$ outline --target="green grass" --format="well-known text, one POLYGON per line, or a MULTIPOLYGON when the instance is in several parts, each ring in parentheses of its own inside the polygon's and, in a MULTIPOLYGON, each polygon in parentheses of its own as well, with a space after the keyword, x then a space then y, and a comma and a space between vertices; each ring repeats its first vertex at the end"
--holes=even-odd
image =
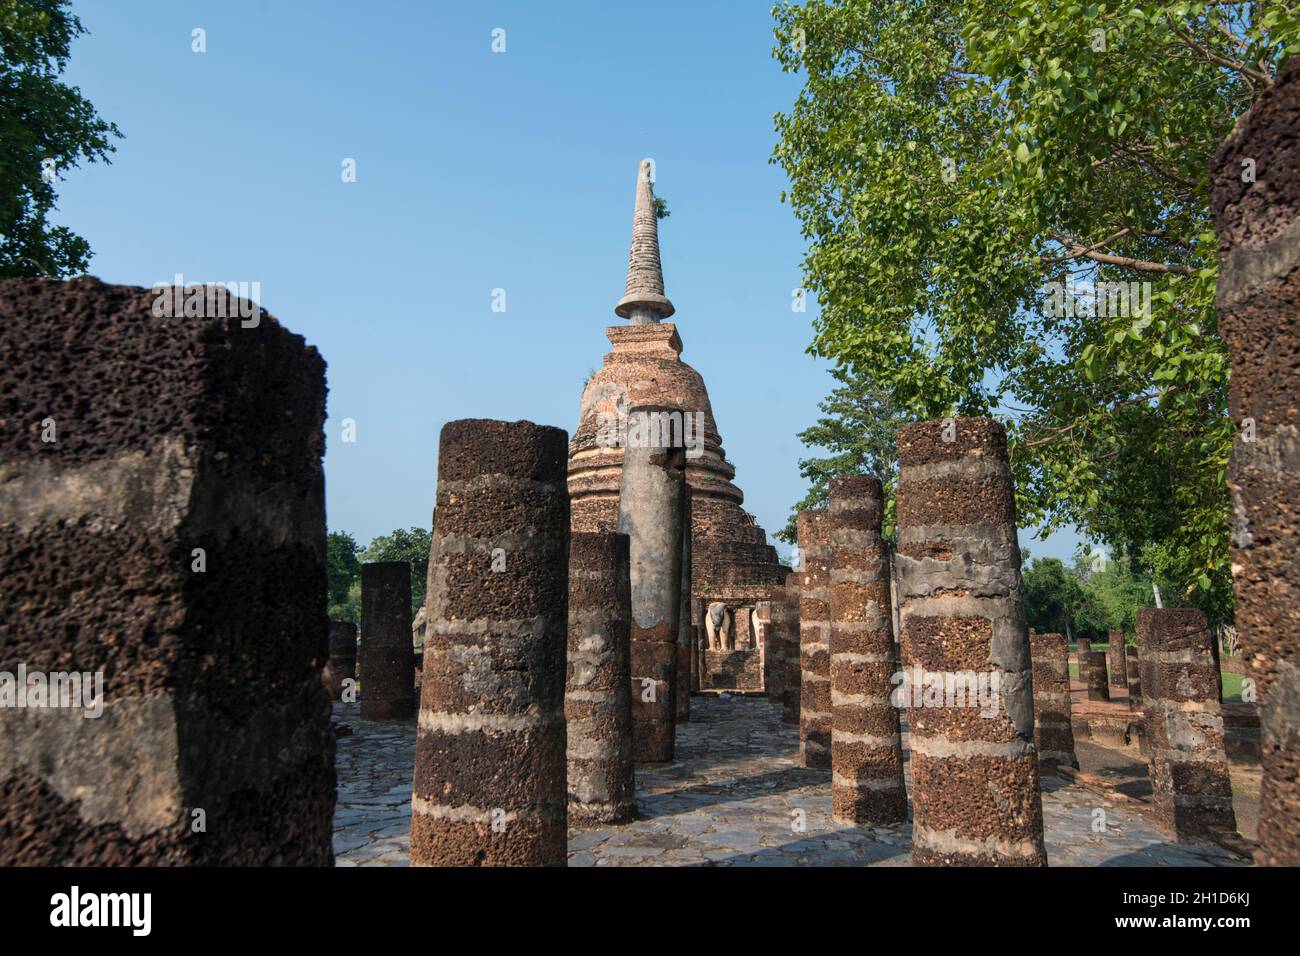
POLYGON ((1240 701, 1244 675, 1224 671, 1226 672, 1221 672, 1222 692, 1224 700, 1229 700, 1240 701))

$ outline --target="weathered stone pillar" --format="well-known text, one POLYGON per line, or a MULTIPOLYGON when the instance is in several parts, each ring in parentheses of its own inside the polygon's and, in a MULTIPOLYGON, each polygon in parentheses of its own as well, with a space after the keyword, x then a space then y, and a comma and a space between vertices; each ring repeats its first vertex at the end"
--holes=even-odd
POLYGON ((921 422, 898 431, 900 474, 896 501, 899 541, 896 560, 901 607, 903 666, 910 682, 922 671, 922 687, 907 692, 913 781, 913 862, 922 865, 1045 865, 1038 760, 1034 742, 1029 650, 1023 605, 1014 498, 1003 426, 987 418, 962 418, 921 422), (949 674, 954 682, 954 693, 945 692, 949 674))
POLYGON ((882 487, 877 478, 862 476, 832 478, 829 487, 830 561, 829 601, 832 726, 832 814, 839 821, 857 825, 885 825, 907 821, 907 796, 904 784, 899 715, 891 699, 898 664, 894 656, 890 604, 889 552, 880 532, 883 515, 882 487))
POLYGON ((1236 599, 1236 627, 1257 685, 1261 726, 1262 780, 1257 861, 1265 865, 1300 866, 1300 563, 1300 398, 1300 182, 1300 139, 1296 135, 1296 117, 1300 110, 1300 57, 1292 56, 1224 143, 1213 161, 1211 204, 1220 245, 1216 304, 1220 330, 1231 353, 1230 410, 1238 429, 1228 476, 1233 508, 1231 551, 1236 599))
POLYGON ((0 857, 1 866, 331 866, 335 777, 329 696, 320 678, 328 653, 323 476, 324 363, 314 348, 256 305, 216 286, 148 290, 82 278, 0 280, 0 673, 0 857))
POLYGON ((830 770, 832 718, 830 693, 829 640, 829 512, 825 509, 807 509, 796 515, 798 543, 802 563, 800 597, 800 749, 802 766, 830 770))
POLYGON ((1107 676, 1107 652, 1090 650, 1079 655, 1080 678, 1087 690, 1087 698, 1091 701, 1109 701, 1109 694, 1107 676))
POLYGON ((1136 646, 1126 644, 1125 651, 1128 698, 1130 710, 1142 710, 1142 692, 1141 688, 1139 655, 1136 646))
POLYGON ((1068 661, 1068 646, 1060 633, 1038 634, 1031 630, 1029 636, 1031 648, 1034 718, 1034 738, 1041 765, 1063 765, 1078 768, 1072 729, 1070 688, 1068 661))
POLYGON ((692 661, 691 685, 693 691, 701 691, 704 669, 705 637, 700 623, 701 617, 700 603, 698 599, 691 598, 691 619, 692 661))
POLYGON ((678 641, 676 665, 675 722, 687 722, 690 718, 691 676, 693 650, 690 612, 692 589, 692 537, 691 533, 692 521, 691 498, 687 484, 683 498, 683 526, 681 560, 681 581, 679 598, 678 641))
POLYGON ((1091 652, 1091 647, 1089 639, 1082 637, 1076 637, 1075 641, 1076 643, 1075 662, 1077 679, 1082 682, 1084 681, 1084 655, 1091 652))
POLYGON ((782 723, 800 725, 802 671, 801 664, 801 629, 800 610, 802 583, 801 572, 792 572, 786 575, 785 586, 785 673, 782 696, 782 723))
POLYGON ((649 435, 651 417, 674 409, 640 405, 629 413, 629 446, 624 451, 621 475, 618 531, 629 535, 632 613, 631 649, 634 758, 643 762, 669 761, 674 756, 676 657, 679 629, 683 520, 685 489, 685 454, 683 448, 652 447, 650 442, 634 440, 633 435, 649 435))
POLYGON ((341 621, 330 621, 328 636, 329 659, 321 677, 333 701, 340 700, 345 680, 356 678, 357 644, 357 629, 354 623, 341 621))
POLYGON ((566 479, 567 435, 563 430, 522 421, 461 420, 445 424, 439 439, 437 514, 429 565, 423 687, 416 747, 410 861, 417 865, 480 866, 566 865, 566 734, 564 718, 570 513, 566 479))
POLYGON ((1190 608, 1162 609, 1143 608, 1138 611, 1137 630, 1143 669, 1144 708, 1150 741, 1154 816, 1159 828, 1183 841, 1221 834, 1236 834, 1236 827, 1220 705, 1219 676, 1211 651, 1212 638, 1204 612, 1190 608))
POLYGON ((1109 633, 1109 641, 1107 652, 1109 671, 1109 684, 1113 687, 1127 687, 1127 679, 1125 648, 1126 646, 1123 631, 1112 629, 1109 633))
POLYGON ((783 707, 784 684, 786 673, 786 596, 784 587, 774 587, 769 593, 769 600, 759 605, 763 616, 763 630, 765 635, 766 653, 764 675, 764 686, 769 703, 777 707, 783 707))
POLYGON ((567 673, 564 710, 567 727, 568 783, 568 811, 570 825, 625 823, 634 818, 636 810, 632 745, 630 646, 631 609, 628 536, 618 533, 574 533, 571 538, 569 569, 569 607, 567 673))
POLYGON ((416 706, 414 691, 414 652, 411 627, 411 565, 404 561, 364 563, 361 574, 361 631, 360 682, 361 718, 366 719, 407 719, 414 715, 416 706))
POLYGON ((754 644, 752 637, 752 609, 748 607, 737 607, 733 614, 733 630, 736 649, 744 650, 752 648, 754 644))

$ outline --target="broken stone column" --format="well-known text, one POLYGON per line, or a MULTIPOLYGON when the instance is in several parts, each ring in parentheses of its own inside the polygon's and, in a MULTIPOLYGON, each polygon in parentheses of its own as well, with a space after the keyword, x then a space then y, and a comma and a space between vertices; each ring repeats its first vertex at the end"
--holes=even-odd
POLYGON ((1143 668, 1144 709, 1150 742, 1154 816, 1159 827, 1181 841, 1237 833, 1220 706, 1219 674, 1211 652, 1213 639, 1204 612, 1191 608, 1161 609, 1145 608, 1138 610, 1137 633, 1143 668))
POLYGON ((1140 677, 1140 665, 1138 651, 1135 645, 1126 645, 1125 650, 1128 698, 1130 710, 1140 710, 1142 697, 1140 677))
POLYGON ((792 572, 786 575, 784 591, 785 597, 785 622, 784 629, 785 649, 784 653, 785 671, 782 694, 782 722, 791 725, 800 725, 801 683, 801 633, 800 612, 802 577, 799 572, 792 572))
POLYGON ((1127 679, 1124 633, 1119 630, 1110 630, 1109 635, 1109 642, 1107 652, 1109 671, 1109 684, 1113 687, 1127 687, 1127 679))
POLYGON ((677 723, 690 721, 691 674, 693 650, 690 612, 692 588, 691 560, 692 542, 691 528, 692 523, 691 500, 688 485, 683 496, 683 518, 681 583, 679 598, 678 641, 676 665, 675 710, 675 719, 677 723))
POLYGON ((1300 867, 1300 563, 1300 399, 1300 174, 1300 138, 1296 134, 1296 117, 1300 112, 1300 57, 1292 56, 1220 148, 1212 164, 1211 204, 1219 243, 1219 271, 1216 294, 1219 328, 1231 354, 1230 413, 1238 428, 1228 475, 1233 510, 1231 555, 1236 601, 1236 627, 1258 692, 1261 732, 1262 775, 1257 861, 1265 865, 1300 867))
POLYGON ((323 681, 334 701, 340 700, 344 687, 344 681, 355 678, 357 654, 357 629, 354 623, 341 621, 329 621, 328 642, 329 659, 323 674, 323 681))
POLYGON ((1029 635, 1031 650, 1034 715, 1034 738, 1041 766, 1060 765, 1078 768, 1072 728, 1070 686, 1068 659, 1068 646, 1060 633, 1038 634, 1031 630, 1029 635))
POLYGON ((632 610, 631 651, 634 758, 641 762, 671 761, 674 752, 676 657, 679 628, 683 525, 685 490, 685 453, 682 447, 657 447, 644 439, 655 416, 675 409, 655 406, 638 406, 629 413, 628 444, 625 448, 621 476, 618 529, 629 536, 632 610))
POLYGON ((1026 621, 1024 614, 1014 499, 1003 425, 987 418, 952 418, 908 425, 897 431, 900 472, 896 502, 899 541, 896 558, 901 605, 901 643, 905 675, 912 761, 913 862, 919 865, 1046 865, 1026 621))
POLYGON ((891 699, 897 665, 894 655, 890 605, 889 551, 880 533, 883 515, 882 487, 877 478, 862 476, 831 478, 829 489, 830 562, 829 598, 830 630, 830 679, 832 715, 832 802, 834 819, 855 825, 886 825, 907 821, 907 796, 904 784, 899 715, 891 699))
POLYGON ((630 645, 631 610, 628 537, 613 533, 573 533, 570 546, 567 674, 564 711, 567 726, 568 812, 570 825, 625 823, 635 818, 636 810, 632 747, 630 645))
POLYGON ((361 718, 366 719, 407 719, 415 714, 415 697, 414 652, 411 627, 411 565, 405 561, 364 563, 361 573, 361 629, 360 682, 361 718))
POLYGON ((1087 651, 1079 655, 1080 680, 1085 684, 1088 701, 1109 701, 1109 695, 1107 673, 1107 653, 1102 651, 1087 651))
POLYGON ((458 420, 442 428, 438 457, 437 518, 429 563, 423 685, 416 745, 410 859, 414 865, 473 866, 566 865, 566 735, 564 705, 568 620, 569 502, 566 478, 567 434, 562 430, 522 421, 458 420))
POLYGON ((811 768, 831 769, 831 742, 832 720, 830 686, 829 609, 829 513, 827 509, 807 509, 797 514, 797 538, 802 565, 800 596, 800 659, 801 681, 800 706, 800 749, 802 766, 811 768))
POLYGON ((0 673, 0 866, 331 866, 335 776, 329 697, 320 677, 329 651, 323 481, 325 365, 316 350, 265 311, 218 286, 150 289, 73 278, 0 280, 0 673))

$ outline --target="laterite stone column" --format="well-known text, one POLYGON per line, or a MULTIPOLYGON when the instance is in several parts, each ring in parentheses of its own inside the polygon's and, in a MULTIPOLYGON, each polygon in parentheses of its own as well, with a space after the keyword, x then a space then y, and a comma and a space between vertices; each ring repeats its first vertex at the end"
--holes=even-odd
POLYGON ((1081 682, 1085 681, 1084 674, 1084 655, 1091 652, 1091 647, 1089 639, 1081 637, 1077 637, 1075 658, 1077 677, 1081 682))
POLYGON ((782 693, 782 720, 783 724, 800 725, 801 683, 801 632, 800 609, 802 586, 802 576, 800 572, 790 572, 786 577, 784 590, 786 603, 785 620, 785 651, 784 655, 785 671, 782 693))
POLYGON ((889 552, 880 532, 883 514, 882 488, 877 478, 862 476, 832 478, 829 485, 830 557, 829 609, 832 724, 832 802, 834 819, 856 825, 886 825, 907 821, 907 796, 904 784, 899 715, 891 699, 897 665, 893 650, 890 602, 889 552))
POLYGON ((692 522, 691 499, 688 485, 683 498, 683 527, 681 561, 681 581, 679 598, 678 639, 676 666, 675 707, 675 719, 678 723, 690 721, 691 678, 693 651, 692 631, 690 615, 692 588, 692 541, 691 528, 692 522))
POLYGON ((783 707, 785 682, 787 670, 786 651, 788 641, 786 631, 788 626, 786 589, 782 586, 771 588, 766 608, 767 656, 765 662, 765 689, 769 703, 779 708, 783 707))
POLYGON ((329 621, 328 643, 329 659, 323 674, 323 680, 334 702, 340 700, 344 686, 344 681, 356 678, 357 646, 357 629, 354 623, 340 621, 329 621))
POLYGON ((437 513, 429 564, 422 692, 416 745, 410 860, 415 865, 476 866, 566 865, 566 738, 564 706, 568 613, 569 511, 566 432, 525 421, 458 420, 442 428, 438 460, 437 513))
POLYGON ((631 611, 628 536, 614 533, 573 533, 570 546, 567 674, 564 711, 567 726, 568 784, 568 812, 570 825, 626 823, 634 818, 636 811, 632 741, 630 670, 630 627, 631 611))
POLYGON ((1128 698, 1130 711, 1142 710, 1142 693, 1140 677, 1140 663, 1137 647, 1132 645, 1127 645, 1125 649, 1128 698))
POLYGON ((1123 631, 1112 629, 1109 633, 1109 641, 1107 652, 1109 671, 1109 683, 1111 687, 1123 688, 1127 686, 1126 655, 1125 650, 1126 646, 1123 631))
POLYGON ((829 599, 830 526, 828 509, 809 509, 799 513, 796 518, 798 543, 802 563, 800 597, 800 749, 802 766, 831 770, 831 744, 832 718, 830 694, 829 599))
POLYGON ((1219 272, 1216 291, 1218 326, 1231 355, 1229 410, 1238 430, 1227 477, 1232 503, 1231 557, 1236 599, 1236 627, 1258 690, 1263 770, 1256 859, 1263 865, 1300 867, 1300 560, 1300 318, 1300 134, 1300 58, 1293 54, 1220 148, 1212 164, 1211 204, 1219 243, 1219 272))
POLYGON ((0 669, 6 676, 0 708, 0 866, 331 866, 336 763, 328 694, 321 678, 328 652, 324 487, 325 364, 316 350, 257 305, 216 286, 140 288, 74 278, 0 280, 0 669), (70 700, 46 696, 52 681, 73 693, 70 700))
POLYGON ((934 694, 915 687, 907 693, 913 785, 913 862, 919 865, 1045 865, 1038 760, 1035 745, 1029 650, 1023 603, 1014 497, 1002 424, 982 417, 923 421, 898 431, 900 474, 896 501, 899 541, 896 558, 901 609, 903 667, 909 678, 939 690, 934 694), (972 707, 971 694, 945 693, 949 678, 980 690, 972 707))
POLYGON ((1086 687, 1088 701, 1109 701, 1109 695, 1107 673, 1107 654, 1103 651, 1090 651, 1079 654, 1080 678, 1086 687))
POLYGON ((1181 841, 1237 833, 1220 704, 1219 674, 1212 655, 1212 637, 1204 611, 1190 608, 1162 609, 1140 608, 1136 626, 1143 667, 1144 707, 1150 741, 1154 816, 1159 827, 1181 841))
MULTIPOLYGON (((629 536, 632 605, 631 650, 634 759, 641 762, 662 762, 674 759, 676 659, 679 628, 685 501, 685 448, 646 447, 629 441, 622 463, 618 531, 629 536)), ((629 413, 629 435, 648 433, 646 417, 674 409, 640 405, 629 413)))
POLYGON ((411 627, 411 565, 404 560, 363 564, 361 574, 361 651, 360 655, 361 715, 363 719, 407 719, 415 714, 414 673, 414 652, 411 627))
POLYGON ((1072 729, 1070 688, 1068 662, 1068 646, 1060 633, 1038 634, 1030 630, 1034 715, 1034 738, 1041 765, 1063 765, 1078 768, 1072 729))

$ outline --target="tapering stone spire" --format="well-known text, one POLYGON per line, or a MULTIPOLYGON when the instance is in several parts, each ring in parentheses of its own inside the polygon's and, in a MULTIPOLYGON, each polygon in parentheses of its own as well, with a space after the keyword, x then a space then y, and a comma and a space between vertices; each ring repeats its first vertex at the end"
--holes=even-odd
POLYGON ((647 324, 658 323, 674 314, 675 308, 665 294, 657 234, 657 221, 651 177, 652 162, 648 159, 641 161, 638 171, 632 237, 625 294, 614 308, 617 315, 631 320, 632 324, 647 324))

